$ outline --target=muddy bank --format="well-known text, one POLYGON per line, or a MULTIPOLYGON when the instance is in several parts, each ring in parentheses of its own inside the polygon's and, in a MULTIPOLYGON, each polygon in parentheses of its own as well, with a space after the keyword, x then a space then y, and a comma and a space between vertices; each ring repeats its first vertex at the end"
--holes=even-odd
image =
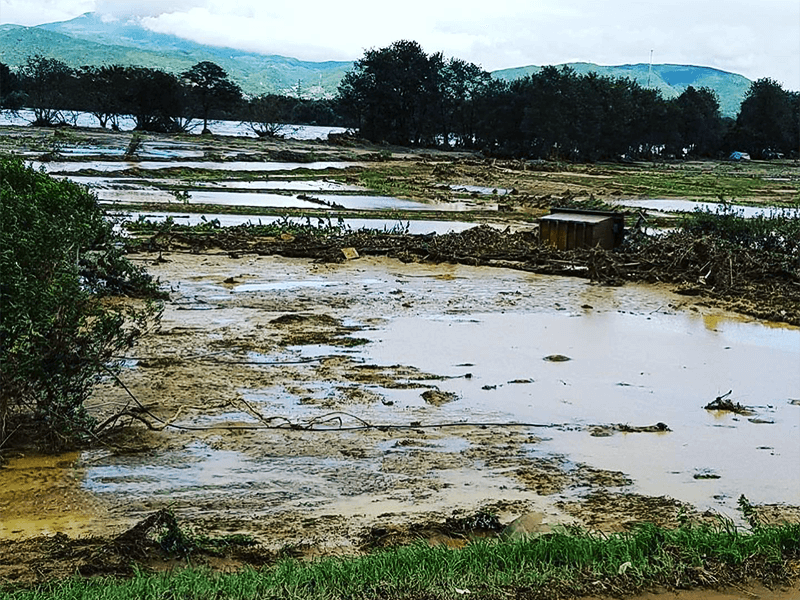
POLYGON ((265 237, 256 226, 244 226, 196 233, 178 228, 157 234, 142 243, 151 251, 187 250, 193 252, 222 249, 234 257, 246 253, 313 259, 326 262, 342 262, 353 256, 385 256, 408 262, 448 263, 509 268, 541 274, 580 277, 606 284, 619 285, 625 282, 671 283, 681 294, 759 318, 800 326, 800 276, 795 268, 787 268, 787 257, 724 246, 711 236, 701 237, 680 233, 651 237, 636 234, 621 248, 609 251, 598 248, 561 251, 540 243, 536 232, 500 230, 485 225, 460 232, 441 235, 413 235, 363 231, 328 233, 322 230, 318 233, 265 237))

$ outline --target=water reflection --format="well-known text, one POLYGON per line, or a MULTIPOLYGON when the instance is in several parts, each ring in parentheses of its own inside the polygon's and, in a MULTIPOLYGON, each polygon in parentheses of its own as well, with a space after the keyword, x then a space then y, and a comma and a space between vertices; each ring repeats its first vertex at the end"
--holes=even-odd
POLYGON ((148 171, 166 169, 189 169, 264 172, 293 171, 304 169, 311 170, 345 169, 362 165, 362 163, 338 161, 320 161, 304 163, 292 162, 236 161, 142 161, 87 161, 65 162, 54 161, 50 162, 31 161, 31 166, 36 169, 43 169, 49 173, 72 173, 87 170, 110 173, 134 169, 148 171))
POLYGON ((750 218, 774 215, 778 215, 793 218, 800 218, 800 208, 755 207, 751 206, 673 199, 645 199, 643 200, 618 200, 610 203, 635 208, 640 208, 666 212, 692 212, 696 210, 708 211, 713 213, 731 211, 746 218, 750 218))
MULTIPOLYGON (((288 139, 303 140, 326 139, 330 133, 343 133, 347 129, 340 127, 301 125, 287 125, 281 132, 282 136, 288 139)), ((211 121, 208 126, 212 134, 226 136, 249 137, 258 137, 247 124, 235 121, 211 121)), ((25 109, 15 112, 0 110, 0 126, 28 126, 36 120, 33 111, 25 109)), ((98 121, 91 113, 66 111, 65 115, 67 122, 77 127, 92 128, 100 127, 98 121)), ((122 116, 119 121, 120 131, 133 131, 136 122, 130 117, 122 116)), ((191 132, 199 133, 203 123, 198 122, 189 128, 191 132)))

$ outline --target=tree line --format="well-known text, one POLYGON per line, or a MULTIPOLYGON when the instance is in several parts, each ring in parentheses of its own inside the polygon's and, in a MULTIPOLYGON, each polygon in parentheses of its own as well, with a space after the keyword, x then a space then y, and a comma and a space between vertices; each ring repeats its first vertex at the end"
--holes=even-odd
POLYGON ((240 87, 231 80, 223 68, 212 62, 204 61, 177 75, 153 68, 120 65, 71 67, 58 60, 37 55, 31 57, 15 71, 0 62, 0 108, 15 110, 26 107, 34 112, 33 126, 57 126, 65 123, 65 111, 80 111, 92 114, 98 121, 99 127, 117 129, 123 116, 132 117, 135 130, 169 133, 186 131, 194 121, 203 121, 203 132, 207 132, 209 120, 237 120, 247 123, 258 135, 276 135, 284 123, 321 124, 336 124, 337 117, 331 100, 311 100, 271 94, 250 98, 244 96, 240 87))
POLYGON ((477 65, 437 53, 428 55, 416 41, 399 41, 385 48, 367 50, 341 81, 336 99, 310 100, 271 94, 248 99, 220 66, 205 61, 178 75, 143 67, 103 66, 72 69, 57 60, 34 56, 14 72, 0 62, 0 102, 7 108, 26 106, 35 112, 35 125, 58 124, 62 109, 81 110, 95 114, 101 127, 118 127, 120 115, 131 115, 137 129, 166 132, 184 131, 191 120, 200 119, 206 132, 211 118, 246 122, 260 136, 278 135, 284 123, 339 125, 352 128, 369 141, 415 146, 479 150, 491 156, 589 161, 646 158, 720 157, 739 149, 758 159, 797 155, 800 144, 800 93, 788 91, 771 78, 752 82, 736 119, 721 117, 718 98, 712 89, 689 87, 676 98, 666 99, 659 92, 627 79, 577 73, 567 67, 544 67, 540 72, 511 82, 497 80, 477 65))
POLYGON ((585 161, 664 157, 716 157, 738 149, 759 158, 796 155, 800 146, 800 93, 787 91, 772 79, 761 79, 751 84, 736 119, 722 118, 714 90, 689 87, 675 99, 664 99, 659 91, 644 87, 628 79, 576 74, 571 68, 544 67, 540 72, 511 82, 497 81, 479 67, 458 59, 445 60, 441 54, 427 55, 416 41, 399 41, 386 48, 368 50, 344 78, 339 89, 339 109, 369 140, 403 144, 440 146, 480 150, 489 155, 585 161))

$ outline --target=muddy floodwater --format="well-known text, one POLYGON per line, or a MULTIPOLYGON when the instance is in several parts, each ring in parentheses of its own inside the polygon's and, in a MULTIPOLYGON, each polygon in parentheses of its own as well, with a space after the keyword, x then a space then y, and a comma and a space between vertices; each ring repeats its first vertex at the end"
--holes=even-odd
MULTIPOLYGON (((41 466, 35 457, 14 457, 0 474, 0 537, 18 537, 61 530, 82 534, 115 532, 159 507, 172 506, 177 514, 219 532, 249 531, 269 544, 310 543, 325 547, 345 547, 365 527, 413 522, 460 511, 492 510, 509 519, 532 510, 543 515, 543 528, 565 522, 612 530, 632 518, 669 522, 682 504, 694 513, 711 510, 735 517, 737 499, 743 493, 753 504, 800 505, 800 405, 800 329, 758 321, 696 304, 659 286, 602 287, 580 280, 469 266, 405 264, 389 259, 360 258, 337 265, 274 257, 165 253, 135 255, 172 293, 161 323, 126 356, 120 379, 143 407, 154 431, 142 427, 113 447, 61 457, 41 466), (730 398, 748 408, 746 415, 707 410, 703 406, 731 390, 730 398)), ((110 380, 97 391, 92 408, 100 418, 130 404, 130 394, 110 380)))

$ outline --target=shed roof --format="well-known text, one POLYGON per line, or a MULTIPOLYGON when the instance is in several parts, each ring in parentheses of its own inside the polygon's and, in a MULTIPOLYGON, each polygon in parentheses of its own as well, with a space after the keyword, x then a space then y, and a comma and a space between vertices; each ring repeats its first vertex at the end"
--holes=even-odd
POLYGON ((559 212, 544 216, 539 220, 558 221, 583 222, 586 223, 599 223, 613 219, 613 215, 584 214, 574 213, 559 212))

